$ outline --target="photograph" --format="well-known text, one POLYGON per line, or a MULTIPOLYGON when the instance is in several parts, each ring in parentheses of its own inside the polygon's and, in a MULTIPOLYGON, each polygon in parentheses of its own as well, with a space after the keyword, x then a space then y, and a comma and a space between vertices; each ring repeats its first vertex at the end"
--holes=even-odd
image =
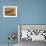
POLYGON ((20 44, 18 45, 23 46, 27 46, 25 45, 32 46, 30 45, 34 42, 38 42, 36 43, 43 41, 45 42, 46 40, 46 25, 34 24, 19 24, 18 27, 18 41, 20 44))
POLYGON ((3 17, 17 17, 17 6, 3 6, 3 17))

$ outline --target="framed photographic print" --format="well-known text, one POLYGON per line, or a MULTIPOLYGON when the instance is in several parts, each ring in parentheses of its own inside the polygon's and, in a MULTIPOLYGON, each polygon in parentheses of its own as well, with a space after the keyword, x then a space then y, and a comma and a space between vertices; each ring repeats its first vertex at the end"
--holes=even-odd
POLYGON ((19 24, 18 27, 18 39, 19 37, 18 41, 21 42, 22 40, 26 40, 37 41, 46 41, 46 25, 43 24, 39 25, 41 24, 19 24))
POLYGON ((17 6, 3 6, 3 17, 17 17, 17 6))

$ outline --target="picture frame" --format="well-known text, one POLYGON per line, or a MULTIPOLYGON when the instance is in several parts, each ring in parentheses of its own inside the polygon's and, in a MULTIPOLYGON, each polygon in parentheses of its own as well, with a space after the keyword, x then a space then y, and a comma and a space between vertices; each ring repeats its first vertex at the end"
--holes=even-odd
MULTIPOLYGON (((46 41, 46 24, 18 24, 18 42, 21 42, 21 40, 31 40, 31 41, 46 41), (27 31, 28 30, 28 36, 30 38, 26 39, 25 37, 22 37, 22 36, 25 36, 25 35, 22 35, 22 31, 24 30, 24 31, 27 31), (31 34, 31 32, 34 32, 31 34), (23 38, 21 39, 21 37, 23 38), (40 35, 38 36, 38 35, 40 35), (35 31, 36 31, 36 32, 35 31), (30 37, 29 36, 30 36, 30 37), (37 36, 37 37, 36 36, 37 36), (32 38, 31 38, 32 37, 32 38)), ((24 32, 23 33, 24 34, 24 32)))
POLYGON ((3 17, 17 17, 17 6, 3 6, 3 17))

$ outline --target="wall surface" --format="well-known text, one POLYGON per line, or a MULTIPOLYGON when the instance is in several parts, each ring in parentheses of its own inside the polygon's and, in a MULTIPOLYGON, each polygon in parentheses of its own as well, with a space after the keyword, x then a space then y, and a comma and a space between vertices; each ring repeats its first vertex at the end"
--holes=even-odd
MULTIPOLYGON (((46 24, 46 0, 0 0, 0 44, 7 44, 8 43, 8 39, 7 39, 9 32, 16 32, 17 35, 18 30, 17 25, 20 24, 46 24), (3 6, 6 6, 9 5, 7 6, 12 5, 10 6, 15 5, 18 7, 17 10, 17 16, 19 17, 15 18, 4 18, 3 15, 3 6)), ((16 44, 18 42, 16 38, 16 44)))
MULTIPOLYGON (((9 42, 8 37, 9 33, 12 32, 16 32, 16 36, 18 34, 17 31, 18 33, 17 28, 17 23, 19 22, 18 19, 18 18, 13 17, 15 18, 12 18, 8 17, 10 18, 6 17, 7 18, 3 17, 3 6, 18 6, 18 0, 0 0, 0 44, 7 44, 9 42)), ((15 43, 19 43, 18 42, 17 38, 18 39, 17 37, 15 43)))

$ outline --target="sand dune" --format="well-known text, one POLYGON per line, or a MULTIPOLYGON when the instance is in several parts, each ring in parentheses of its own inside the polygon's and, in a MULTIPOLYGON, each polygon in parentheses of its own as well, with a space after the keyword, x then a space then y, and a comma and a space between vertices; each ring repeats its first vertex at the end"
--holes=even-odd
POLYGON ((14 8, 5 8, 5 15, 8 16, 15 16, 16 14, 16 9, 14 8))

